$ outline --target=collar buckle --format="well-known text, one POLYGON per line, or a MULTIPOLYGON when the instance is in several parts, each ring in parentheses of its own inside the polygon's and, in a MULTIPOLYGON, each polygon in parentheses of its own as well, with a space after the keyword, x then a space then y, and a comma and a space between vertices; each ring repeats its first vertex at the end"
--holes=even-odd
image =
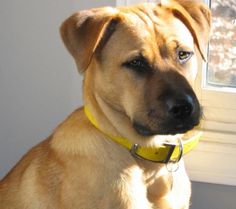
POLYGON ((181 159, 183 155, 183 144, 181 139, 178 139, 178 145, 170 144, 164 144, 165 146, 169 146, 171 147, 167 157, 164 161, 163 163, 167 163, 166 164, 170 163, 174 164, 178 163, 181 159), (176 159, 171 159, 171 157, 174 151, 176 146, 179 146, 179 153, 178 157, 174 158, 176 159))
POLYGON ((136 158, 138 159, 145 160, 157 163, 162 163, 167 164, 171 163, 172 164, 177 164, 181 159, 183 155, 183 145, 181 139, 179 139, 179 145, 178 143, 179 149, 179 154, 177 158, 173 159, 171 158, 177 145, 173 144, 165 143, 164 146, 169 147, 168 153, 167 154, 165 158, 166 159, 160 160, 162 161, 157 161, 146 158, 137 154, 137 150, 139 149, 140 145, 138 144, 133 144, 133 145, 130 150, 131 155, 136 158))
POLYGON ((171 158, 176 146, 177 145, 173 144, 164 143, 165 146, 170 147, 169 150, 169 151, 166 157, 161 163, 167 164, 172 161, 171 158))

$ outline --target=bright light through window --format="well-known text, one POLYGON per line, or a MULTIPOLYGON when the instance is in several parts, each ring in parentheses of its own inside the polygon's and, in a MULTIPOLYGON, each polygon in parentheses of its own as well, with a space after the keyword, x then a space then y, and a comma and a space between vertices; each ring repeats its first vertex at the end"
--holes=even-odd
POLYGON ((206 71, 207 78, 206 80, 208 85, 213 86, 218 86, 231 87, 236 88, 236 0, 211 0, 212 20, 212 25, 213 29, 210 42, 209 49, 209 59, 208 68, 206 71))

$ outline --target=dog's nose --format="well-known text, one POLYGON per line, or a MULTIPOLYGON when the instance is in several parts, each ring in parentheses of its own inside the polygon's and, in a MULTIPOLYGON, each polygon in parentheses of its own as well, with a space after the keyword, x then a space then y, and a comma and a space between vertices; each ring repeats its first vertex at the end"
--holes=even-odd
POLYGON ((189 95, 183 95, 180 97, 172 97, 168 98, 166 102, 167 102, 168 113, 171 118, 179 120, 183 120, 188 118, 192 115, 194 107, 194 99, 189 95))

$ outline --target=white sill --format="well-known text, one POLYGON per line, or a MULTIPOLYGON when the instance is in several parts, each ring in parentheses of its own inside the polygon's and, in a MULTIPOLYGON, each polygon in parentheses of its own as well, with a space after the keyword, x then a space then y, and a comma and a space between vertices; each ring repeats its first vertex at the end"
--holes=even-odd
POLYGON ((185 156, 186 168, 191 180, 201 182, 213 183, 220 184, 236 186, 236 168, 235 164, 236 158, 236 135, 231 133, 227 133, 211 131, 204 132, 201 140, 199 144, 195 149, 185 156))

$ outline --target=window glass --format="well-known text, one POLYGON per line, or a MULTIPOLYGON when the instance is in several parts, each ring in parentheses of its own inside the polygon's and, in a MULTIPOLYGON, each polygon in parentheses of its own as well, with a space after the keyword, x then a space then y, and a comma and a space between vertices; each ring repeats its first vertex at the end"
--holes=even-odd
POLYGON ((207 84, 213 86, 218 86, 231 87, 236 88, 236 0, 211 0, 212 20, 212 26, 213 28, 209 48, 209 60, 208 67, 206 73, 207 79, 207 84))

